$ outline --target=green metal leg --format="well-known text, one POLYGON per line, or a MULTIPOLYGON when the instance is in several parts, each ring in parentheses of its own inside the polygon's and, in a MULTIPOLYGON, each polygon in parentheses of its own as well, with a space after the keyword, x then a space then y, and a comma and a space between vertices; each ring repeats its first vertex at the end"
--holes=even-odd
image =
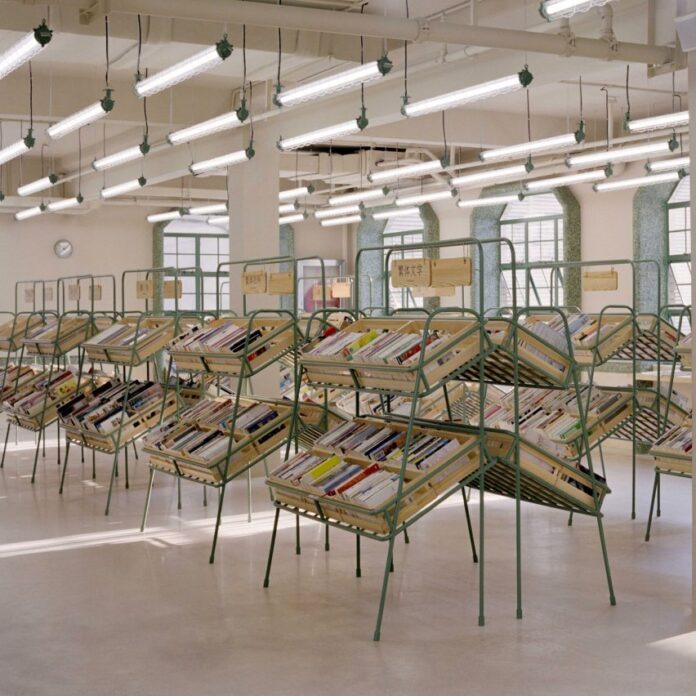
POLYGON ((124 447, 125 461, 125 488, 129 490, 129 471, 128 450, 128 446, 124 447))
POLYGON ((598 514, 597 517, 599 533, 607 581, 610 599, 610 604, 615 607, 616 603, 616 600, 614 592, 613 584, 606 545, 605 535, 604 534, 602 518, 601 514, 598 514))
POLYGON ((70 440, 67 440, 66 443, 64 459, 63 468, 60 484, 59 490, 59 494, 63 494, 64 482, 65 478, 67 469, 68 459, 70 444, 70 440))
POLYGON ((139 460, 139 456, 137 448, 135 441, 133 441, 132 444, 135 460, 137 461, 139 460))
POLYGON ((270 574, 275 544, 280 509, 276 507, 270 546, 263 586, 265 588, 269 587, 270 574))
MULTIPOLYGON (((43 447, 42 448, 42 456, 44 459, 46 455, 45 438, 43 435, 43 431, 41 431, 39 435, 39 439, 41 442, 43 447)), ((33 480, 32 478, 32 482, 33 484, 33 480)))
POLYGON ((466 518, 469 537, 470 542, 472 551, 473 561, 474 563, 478 563, 478 558, 476 550, 475 540, 472 527, 469 508, 468 505, 467 494, 464 488, 461 488, 462 493, 466 518))
POLYGON ((485 546, 484 531, 484 504, 485 472, 482 472, 480 479, 479 492, 479 607, 478 626, 485 626, 485 615, 484 611, 485 603, 484 580, 485 576, 484 571, 485 546))
POLYGON ((96 461, 95 450, 92 450, 92 479, 96 481, 96 461))
POLYGON ((381 627, 389 579, 389 575, 393 566, 392 564, 394 543, 394 537, 391 536, 388 543, 388 548, 384 571, 382 587, 377 619, 373 640, 375 641, 379 641, 381 637, 381 627))
POLYGON ((181 479, 177 477, 177 510, 181 510, 182 508, 181 487, 181 479))
POLYGON ((107 501, 105 511, 105 515, 109 514, 110 505, 114 482, 115 477, 117 476, 118 458, 118 452, 116 452, 112 466, 109 488, 107 496, 107 501))
POLYGON ((661 516, 661 476, 656 472, 657 484, 657 507, 656 516, 659 517, 661 516))
POLYGON ((656 471, 655 474, 654 482, 652 491, 650 508, 648 521, 646 530, 645 539, 646 542, 650 540, 650 536, 653 514, 655 503, 659 488, 660 475, 658 471, 656 471))
POLYGON ((247 469, 247 519, 248 523, 252 523, 252 501, 251 497, 252 493, 251 484, 251 469, 247 469))
POLYGON ((300 517, 298 513, 296 516, 296 544, 295 551, 296 555, 301 555, 300 534, 300 517))
POLYGON ((4 441, 4 445, 3 449, 2 458, 0 461, 0 468, 4 467, 5 456, 7 448, 9 437, 11 427, 11 423, 8 422, 4 441))
POLYGON ((35 478, 38 461, 39 453, 41 447, 42 439, 45 446, 45 439, 43 439, 43 430, 40 430, 38 434, 37 445, 36 447, 31 480, 32 485, 35 481, 35 478))
POLYGON ((220 524, 221 526, 221 521, 223 505, 224 502, 225 484, 218 489, 219 495, 219 499, 217 515, 212 547, 211 551, 210 560, 209 559, 210 564, 214 563, 215 552, 216 548, 220 524))
POLYGON ((361 539, 360 534, 356 534, 356 577, 359 578, 361 577, 361 539))
POLYGON ((329 530, 329 526, 327 523, 325 526, 325 543, 324 547, 327 552, 330 550, 329 530))
POLYGON ((203 486, 203 506, 206 507, 207 507, 207 486, 203 486))
POLYGON ((569 514, 567 525, 570 527, 573 523, 573 512, 572 510, 569 514))
POLYGON ((600 457, 600 461, 602 470, 602 476, 606 479, 607 478, 606 473, 605 463, 603 453, 603 448, 601 442, 598 447, 600 457))
POLYGON ((84 454, 84 445, 82 445, 80 446, 81 450, 81 462, 83 465, 85 461, 84 454))
POLYGON ((58 421, 57 422, 57 464, 60 468, 61 462, 61 458, 60 454, 61 450, 60 437, 60 425, 58 421))
POLYGON ((405 544, 410 544, 410 540, 407 529, 404 529, 404 540, 405 544))
POLYGON ((144 531, 149 511, 149 508, 151 500, 151 496, 153 487, 155 470, 152 468, 150 468, 148 485, 145 504, 140 530, 142 532, 144 531))

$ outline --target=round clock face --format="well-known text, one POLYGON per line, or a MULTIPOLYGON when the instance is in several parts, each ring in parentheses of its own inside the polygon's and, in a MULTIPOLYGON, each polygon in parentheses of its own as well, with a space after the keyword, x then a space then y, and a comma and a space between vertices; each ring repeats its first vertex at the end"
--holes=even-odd
POLYGON ((71 242, 63 239, 56 242, 54 246, 54 251, 56 255, 60 258, 67 258, 71 255, 73 251, 73 247, 71 242))

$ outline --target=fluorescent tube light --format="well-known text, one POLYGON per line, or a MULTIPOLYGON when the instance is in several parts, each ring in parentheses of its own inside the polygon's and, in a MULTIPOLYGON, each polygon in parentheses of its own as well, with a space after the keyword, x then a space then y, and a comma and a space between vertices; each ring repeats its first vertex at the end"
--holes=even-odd
POLYGON ((223 37, 219 42, 180 62, 161 71, 150 77, 139 79, 136 75, 135 92, 140 97, 149 97, 165 89, 180 83, 194 76, 209 70, 220 64, 231 55, 233 47, 227 40, 227 36, 223 37))
POLYGON ((660 172, 681 169, 686 169, 690 167, 690 157, 688 156, 655 161, 646 163, 645 169, 651 173, 656 172, 660 172))
POLYGON ((497 168, 454 177, 450 177, 449 182, 451 186, 460 188, 467 187, 511 177, 526 176, 529 172, 527 165, 522 164, 505 167, 497 168))
POLYGON ((40 215, 46 210, 46 206, 42 205, 24 209, 20 211, 15 214, 15 220, 20 221, 34 217, 40 215))
POLYGON ((525 183, 524 188, 528 191, 535 191, 575 184, 601 181, 609 176, 607 169, 600 169, 569 175, 539 179, 525 183))
POLYGON ((468 209, 478 207, 484 207, 502 205, 520 200, 520 195, 502 195, 483 198, 466 200, 460 200, 457 204, 459 208, 468 209))
POLYGON ((286 224, 290 224, 302 221, 306 219, 307 217, 305 213, 298 213, 295 214, 284 216, 279 217, 278 224, 281 225, 286 224))
POLYGON ((517 157, 528 156, 540 152, 558 149, 565 149, 573 147, 579 143, 578 137, 574 132, 561 135, 524 143, 488 150, 481 152, 479 156, 482 161, 487 162, 517 157))
POLYGON ((112 110, 115 102, 111 97, 112 89, 106 89, 106 96, 101 100, 61 120, 47 128, 47 133, 52 140, 57 140, 78 129, 104 117, 108 113, 112 110))
POLYGON ((224 214, 227 212, 227 203, 220 203, 218 204, 211 204, 202 206, 194 207, 188 209, 188 214, 195 215, 224 214))
POLYGON ((658 130, 663 129, 669 129, 687 125, 689 124, 689 111, 680 111, 682 112, 673 113, 633 120, 628 120, 625 125, 627 130, 631 133, 638 133, 658 130))
POLYGON ((124 182, 110 187, 106 187, 101 190, 100 195, 102 199, 107 199, 111 198, 140 189, 146 185, 146 179, 141 176, 140 178, 124 182))
POLYGON ((640 159, 641 157, 659 154, 669 154, 671 150, 670 143, 666 141, 658 142, 601 151, 585 154, 568 156, 566 159, 566 166, 573 167, 611 163, 630 160, 640 159))
POLYGON ((332 217, 349 215, 354 214, 359 214, 362 208, 358 205, 348 205, 346 206, 342 206, 317 210, 314 214, 317 219, 323 219, 332 217))
POLYGON ((23 154, 32 148, 35 143, 31 129, 29 129, 26 137, 17 141, 14 143, 3 148, 0 152, 0 165, 1 165, 23 154))
POLYGON ((17 192, 19 196, 27 196, 32 194, 49 188, 58 182, 58 176, 54 174, 51 174, 40 179, 18 187, 17 192))
POLYGON ((446 165, 445 161, 441 160, 433 160, 411 165, 408 165, 391 169, 368 173, 368 180, 373 183, 395 180, 401 178, 410 176, 412 177, 423 176, 427 174, 443 171, 446 165))
POLYGON ((318 144, 341 137, 354 134, 364 129, 358 123, 359 118, 344 122, 289 138, 282 138, 277 142, 277 146, 280 150, 285 151, 296 149, 314 144, 318 144))
POLYGON ((127 148, 118 152, 94 160, 92 166, 95 170, 100 172, 143 157, 150 151, 150 146, 146 136, 141 144, 127 148))
POLYGON ((51 202, 47 206, 48 211, 52 212, 56 212, 81 206, 84 199, 80 193, 76 196, 71 198, 66 198, 51 202))
POLYGON ((682 178, 683 172, 674 171, 634 178, 619 180, 603 183, 595 184, 593 187, 596 192, 606 192, 646 186, 662 183, 677 182, 682 178))
POLYGON ((279 201, 287 201, 312 194, 315 190, 314 186, 311 185, 307 186, 303 186, 279 192, 279 201))
POLYGON ((299 209, 299 203, 296 201, 293 202, 279 205, 278 211, 280 215, 290 214, 299 209))
POLYGON ((331 206, 349 205, 347 204, 360 203, 365 201, 376 200, 386 197, 389 193, 389 188, 385 187, 381 188, 365 190, 352 193, 330 196, 327 203, 331 206))
POLYGON ((41 24, 32 31, 27 34, 15 44, 0 55, 0 79, 5 77, 19 67, 30 60, 37 54, 50 42, 53 32, 46 24, 44 19, 41 24))
POLYGON ((338 217, 321 220, 321 227, 326 227, 344 225, 357 223, 362 221, 362 215, 350 215, 348 216, 338 217))
POLYGON ((231 166, 250 160, 255 153, 251 144, 247 149, 233 152, 228 154, 191 164, 189 168, 192 174, 196 175, 225 168, 231 166))
POLYGON ((219 132, 231 129, 241 125, 242 122, 235 111, 232 111, 180 130, 170 133, 166 139, 170 145, 178 145, 182 143, 188 142, 219 132))
POLYGON ((207 223, 211 225, 218 226, 225 226, 229 224, 230 217, 227 215, 222 216, 216 216, 208 218, 207 223))
POLYGON ((532 74, 525 68, 519 73, 469 87, 435 97, 412 103, 405 103, 402 108, 402 113, 406 116, 412 117, 456 107, 497 96, 527 87, 531 82, 533 78, 532 74))
POLYGON ((399 207, 406 206, 419 205, 425 203, 455 198, 457 195, 456 191, 452 189, 446 189, 446 190, 420 194, 400 197, 397 197, 394 204, 399 207))
POLYGON ((400 208, 394 208, 371 213, 371 217, 375 220, 382 220, 386 219, 416 215, 420 214, 419 208, 415 207, 402 207, 400 208))
POLYGON ((539 10, 541 14, 548 22, 556 19, 569 17, 578 12, 586 12, 595 7, 599 7, 606 4, 612 0, 542 0, 539 10))
POLYGON ((291 89, 278 91, 274 97, 274 102, 279 106, 286 106, 309 101, 316 98, 333 94, 352 87, 379 79, 390 71, 393 65, 386 56, 380 59, 304 85, 291 89))
POLYGON ((181 209, 156 214, 152 214, 147 216, 147 220, 149 223, 153 223, 165 221, 169 221, 181 218, 185 212, 185 211, 181 209))

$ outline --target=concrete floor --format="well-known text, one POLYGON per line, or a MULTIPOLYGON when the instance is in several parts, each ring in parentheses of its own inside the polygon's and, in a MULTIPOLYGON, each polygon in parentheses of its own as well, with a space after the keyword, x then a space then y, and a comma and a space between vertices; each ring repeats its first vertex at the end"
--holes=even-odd
MULTIPOLYGON (((302 556, 294 554, 294 518, 282 514, 270 589, 261 588, 273 516, 262 480, 253 480, 254 522, 246 522, 245 483, 240 481, 230 489, 216 563, 208 565, 214 507, 203 508, 200 487, 183 486, 183 511, 177 511, 174 481, 163 475, 156 479, 148 533, 138 533, 148 471, 142 459, 133 469, 129 492, 120 479, 109 518, 103 515, 110 462, 99 456, 96 485, 91 479, 91 464, 81 465, 74 450, 64 495, 59 497, 55 449, 49 448, 34 486, 29 481, 32 453, 26 449, 12 451, 0 476, 0 617, 0 695, 5 696, 175 696, 361 694, 475 694, 498 695, 623 694, 661 696, 693 693, 696 676, 696 640, 690 602, 690 483, 666 477, 663 484, 663 516, 655 524, 651 543, 643 542, 651 477, 649 460, 640 462, 638 520, 629 520, 630 471, 625 454, 609 455, 609 480, 614 492, 605 503, 607 537, 619 605, 610 608, 594 519, 577 518, 571 529, 563 512, 523 505, 524 577, 524 620, 514 619, 514 502, 487 496, 486 627, 477 627, 478 566, 472 565, 461 501, 452 499, 413 528, 409 547, 399 542, 380 644, 372 641, 386 545, 363 542, 363 578, 354 578, 354 536, 334 531, 330 553, 323 550, 323 530, 311 522, 304 525, 302 556)), ((474 496, 472 511, 477 527, 478 505, 474 496)))

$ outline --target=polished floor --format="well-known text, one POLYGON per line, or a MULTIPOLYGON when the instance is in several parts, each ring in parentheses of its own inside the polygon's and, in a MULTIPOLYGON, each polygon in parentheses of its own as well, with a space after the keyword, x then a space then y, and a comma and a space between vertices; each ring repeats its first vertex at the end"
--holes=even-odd
MULTIPOLYGON (((608 456, 609 481, 614 491, 605 504, 607 536, 618 602, 610 608, 594 519, 577 518, 570 528, 565 513, 523 505, 524 620, 515 620, 514 502, 491 496, 486 497, 486 627, 478 627, 478 569, 472 562, 461 501, 452 499, 413 528, 410 545, 398 543, 380 644, 372 641, 386 545, 364 541, 361 580, 354 574, 354 537, 334 530, 329 553, 324 550, 322 529, 312 522, 302 526, 302 555, 294 555, 294 518, 282 514, 270 589, 261 588, 273 516, 262 480, 253 480, 253 520, 247 522, 245 482, 231 486, 215 565, 208 564, 214 506, 203 507, 200 487, 183 485, 183 510, 177 511, 175 482, 167 476, 157 478, 147 532, 138 533, 147 475, 143 459, 131 465, 131 490, 119 478, 110 516, 103 515, 110 462, 97 456, 97 480, 91 480, 91 458, 83 465, 73 450, 64 495, 59 497, 55 447, 48 448, 33 486, 29 481, 33 451, 21 444, 9 453, 0 477, 0 665, 1 696, 175 696, 363 694, 607 695, 681 695, 694 693, 696 678, 696 632, 690 607, 690 482, 666 478, 663 484, 663 512, 647 545, 643 540, 651 475, 649 460, 640 462, 638 520, 629 520, 630 469, 625 454, 608 456)), ((478 502, 472 496, 472 512, 478 529, 478 502)))

